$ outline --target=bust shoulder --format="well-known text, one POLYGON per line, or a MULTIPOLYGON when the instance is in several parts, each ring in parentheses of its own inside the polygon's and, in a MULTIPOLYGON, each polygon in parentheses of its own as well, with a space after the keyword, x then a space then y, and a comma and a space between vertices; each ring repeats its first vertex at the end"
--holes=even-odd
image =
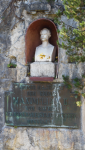
POLYGON ((54 46, 49 43, 48 46, 48 48, 52 48, 53 50, 54 46))
POLYGON ((39 45, 39 46, 35 48, 38 49, 42 47, 42 45, 39 45))
POLYGON ((54 49, 54 46, 49 43, 47 46, 48 47, 43 47, 42 44, 35 48, 37 49, 37 50, 41 48, 47 48, 54 49))

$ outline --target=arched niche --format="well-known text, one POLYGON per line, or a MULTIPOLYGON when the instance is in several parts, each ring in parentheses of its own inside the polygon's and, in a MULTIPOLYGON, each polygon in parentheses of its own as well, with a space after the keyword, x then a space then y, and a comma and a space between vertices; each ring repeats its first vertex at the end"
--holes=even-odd
POLYGON ((40 35, 40 31, 44 28, 48 28, 51 32, 51 38, 49 40, 50 43, 56 47, 56 56, 58 56, 58 51, 57 40, 58 38, 57 33, 57 29, 55 25, 51 20, 47 19, 39 19, 37 20, 30 24, 30 25, 27 30, 25 40, 25 49, 26 47, 25 51, 26 59, 26 63, 34 61, 33 60, 33 59, 35 52, 36 47, 40 45, 41 44, 40 35))

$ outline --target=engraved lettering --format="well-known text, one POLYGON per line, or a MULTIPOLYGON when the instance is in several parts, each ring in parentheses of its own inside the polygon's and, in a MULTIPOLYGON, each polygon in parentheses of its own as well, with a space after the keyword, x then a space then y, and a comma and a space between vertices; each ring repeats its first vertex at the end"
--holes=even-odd
POLYGON ((19 88, 20 86, 20 90, 26 90, 27 89, 27 85, 26 85, 22 83, 20 83, 19 88))
POLYGON ((35 88, 36 90, 35 85, 27 85, 27 89, 30 90, 35 90, 35 88))
POLYGON ((33 103, 38 105, 38 99, 33 98, 33 103))
POLYGON ((48 111, 52 111, 52 107, 48 107, 48 111))
POLYGON ((19 103, 19 97, 16 97, 18 98, 13 97, 13 103, 14 105, 19 103))
POLYGON ((32 106, 33 102, 32 98, 26 98, 26 103, 30 105, 31 104, 32 106))
POLYGON ((37 86, 37 89, 40 90, 52 90, 52 86, 51 85, 47 85, 45 86, 37 86))
POLYGON ((52 96, 52 92, 44 92, 40 91, 40 96, 52 96))
POLYGON ((69 114, 70 113, 66 114, 68 113, 63 113, 63 117, 66 118, 72 118, 70 119, 75 118, 76 118, 76 115, 71 113, 69 114))
POLYGON ((48 98, 46 99, 44 99, 43 103, 44 105, 48 105, 48 98))
POLYGON ((73 128, 80 127, 79 124, 80 114, 79 116, 80 110, 74 103, 76 100, 64 85, 62 90, 62 83, 32 83, 28 84, 24 83, 20 83, 16 84, 14 82, 13 87, 13 91, 9 92, 6 92, 5 105, 5 118, 6 122, 8 125, 25 126, 35 126, 56 127, 58 126, 63 127, 63 125, 67 127, 71 127, 73 128), (68 94, 66 93, 67 91, 68 93, 68 94), (58 94, 59 92, 59 96, 58 94), (8 99, 7 97, 8 95, 8 99), (62 112, 61 110, 62 108, 62 112))
POLYGON ((30 96, 36 96, 36 93, 34 92, 27 92, 27 95, 30 96))
POLYGON ((35 109, 35 107, 31 107, 25 106, 25 110, 30 111, 34 111, 35 109))
POLYGON ((67 100, 68 99, 64 98, 64 105, 67 105, 68 103, 67 104, 67 100))
POLYGON ((39 111, 47 111, 48 107, 39 107, 39 109, 38 107, 39 111))
POLYGON ((21 98, 21 103, 24 104, 25 104, 24 100, 25 99, 21 98))

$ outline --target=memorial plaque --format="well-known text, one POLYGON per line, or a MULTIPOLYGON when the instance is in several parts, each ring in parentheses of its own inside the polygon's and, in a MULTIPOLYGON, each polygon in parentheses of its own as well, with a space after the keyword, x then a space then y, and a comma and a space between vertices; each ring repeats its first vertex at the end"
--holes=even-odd
POLYGON ((64 83, 34 83, 30 84, 20 83, 13 83, 13 90, 9 92, 6 92, 5 97, 5 121, 7 125, 16 126, 25 126, 44 127, 62 127, 75 128, 79 128, 80 126, 80 108, 76 106, 76 101, 80 100, 79 99, 75 99, 75 95, 67 89, 67 87, 62 84, 64 83))

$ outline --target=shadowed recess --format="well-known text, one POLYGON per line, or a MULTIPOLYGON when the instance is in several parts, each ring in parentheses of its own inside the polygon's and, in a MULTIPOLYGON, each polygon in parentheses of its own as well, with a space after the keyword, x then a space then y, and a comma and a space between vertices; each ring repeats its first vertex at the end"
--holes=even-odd
POLYGON ((25 51, 26 59, 26 63, 34 61, 33 60, 33 58, 35 53, 36 47, 40 45, 41 44, 40 35, 40 31, 44 28, 46 28, 50 30, 51 32, 51 36, 49 40, 50 43, 56 47, 56 56, 58 56, 58 51, 57 40, 58 38, 57 33, 57 29, 55 25, 51 20, 45 19, 39 19, 35 21, 31 24, 30 25, 27 30, 25 40, 25 51))

